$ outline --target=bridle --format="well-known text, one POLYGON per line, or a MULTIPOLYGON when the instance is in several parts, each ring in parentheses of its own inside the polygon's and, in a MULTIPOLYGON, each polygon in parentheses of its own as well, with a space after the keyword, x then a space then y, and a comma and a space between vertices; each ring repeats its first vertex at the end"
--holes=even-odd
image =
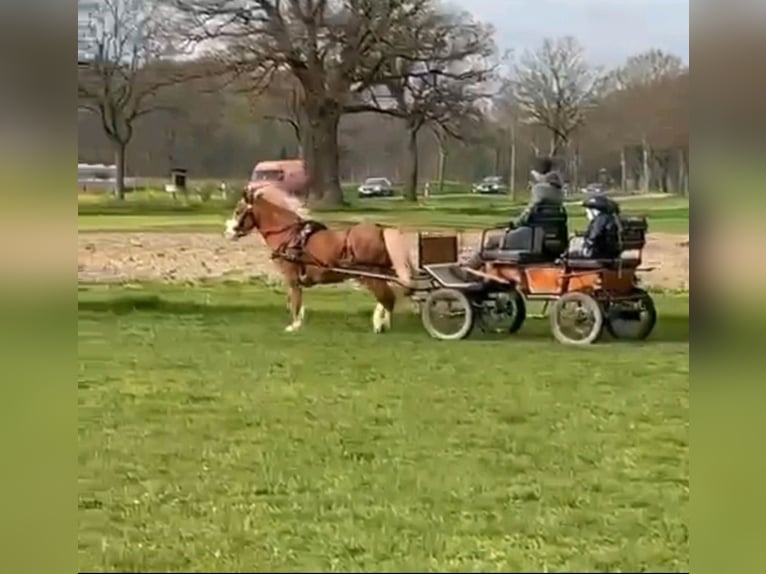
POLYGON ((242 213, 238 217, 236 226, 231 230, 235 233, 236 237, 241 237, 246 236, 248 232, 243 231, 242 228, 247 216, 251 217, 253 221, 253 225, 251 229, 256 227, 256 221, 255 216, 253 212, 253 207, 252 203, 247 203, 242 213))
MULTIPOLYGON (((253 209, 253 202, 254 198, 251 193, 247 195, 245 208, 238 218, 237 223, 233 230, 237 237, 244 237, 248 232, 241 231, 247 216, 251 217, 253 225, 251 229, 258 227, 256 218, 253 209)), ((298 221, 292 222, 276 229, 264 230, 259 230, 263 238, 267 240, 271 236, 280 234, 293 228, 301 225, 303 222, 299 217, 298 221)))

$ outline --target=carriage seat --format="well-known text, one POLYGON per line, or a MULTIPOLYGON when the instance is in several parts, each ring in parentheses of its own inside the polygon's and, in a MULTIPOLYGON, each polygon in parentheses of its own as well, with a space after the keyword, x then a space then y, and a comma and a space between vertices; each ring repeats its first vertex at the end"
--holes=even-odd
POLYGON ((629 258, 624 258, 619 258, 606 259, 584 258, 570 258, 566 259, 567 266, 571 269, 580 270, 595 270, 604 269, 617 270, 621 269, 626 270, 637 268, 641 263, 641 259, 633 257, 629 258))
POLYGON ((499 246, 482 250, 482 258, 486 261, 504 262, 518 264, 552 262, 557 260, 566 250, 568 242, 568 221, 566 209, 561 205, 543 203, 537 204, 530 214, 526 225, 511 229, 502 239, 499 246))
POLYGON ((568 267, 572 269, 636 269, 641 263, 641 253, 646 243, 646 235, 648 228, 648 222, 644 216, 619 216, 620 226, 618 244, 615 249, 619 254, 615 258, 591 258, 579 257, 572 253, 568 252, 565 258, 568 267))

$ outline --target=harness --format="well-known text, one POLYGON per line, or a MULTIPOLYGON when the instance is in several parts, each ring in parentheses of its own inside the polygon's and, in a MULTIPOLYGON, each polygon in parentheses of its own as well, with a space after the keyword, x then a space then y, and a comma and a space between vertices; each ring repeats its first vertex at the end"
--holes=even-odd
POLYGON ((325 225, 317 221, 311 220, 300 220, 281 229, 270 232, 269 235, 295 229, 294 233, 290 233, 285 241, 284 241, 274 249, 271 255, 271 259, 281 259, 299 265, 301 278, 305 277, 307 264, 317 263, 314 258, 305 249, 309 240, 316 232, 328 229, 325 225))

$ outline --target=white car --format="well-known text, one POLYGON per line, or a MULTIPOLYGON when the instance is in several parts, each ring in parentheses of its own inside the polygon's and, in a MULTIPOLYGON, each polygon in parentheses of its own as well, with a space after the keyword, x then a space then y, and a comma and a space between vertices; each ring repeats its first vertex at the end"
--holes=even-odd
POLYGON ((389 197, 393 195, 393 187, 391 182, 386 178, 368 178, 359 186, 358 191, 360 197, 373 197, 377 196, 384 197, 389 197))
POLYGON ((495 176, 489 176, 491 177, 486 177, 480 182, 474 185, 472 189, 473 193, 501 193, 505 192, 505 185, 501 177, 495 176))

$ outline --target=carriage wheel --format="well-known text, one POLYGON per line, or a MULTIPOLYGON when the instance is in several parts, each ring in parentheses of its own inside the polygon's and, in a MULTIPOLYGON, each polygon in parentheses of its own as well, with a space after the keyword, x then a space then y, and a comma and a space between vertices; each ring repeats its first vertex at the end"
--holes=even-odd
POLYGON ((573 345, 588 345, 597 341, 602 336, 605 320, 601 306, 593 297, 586 293, 580 292, 571 292, 563 295, 553 303, 550 312, 551 329, 555 338, 561 343, 573 345))
POLYGON ((650 295, 641 289, 636 289, 635 298, 610 304, 606 314, 606 328, 614 338, 619 339, 640 341, 646 339, 651 333, 656 324, 657 316, 655 305, 650 295))
POLYGON ((430 292, 421 307, 421 317, 424 328, 434 338, 442 340, 456 340, 466 338, 473 329, 475 318, 473 307, 466 295, 460 291, 448 288, 443 288, 430 292))
POLYGON ((484 328, 488 331, 499 333, 515 334, 521 327, 526 319, 526 304, 522 295, 515 289, 497 293, 493 299, 488 300, 491 304, 484 308, 481 318, 484 328))

